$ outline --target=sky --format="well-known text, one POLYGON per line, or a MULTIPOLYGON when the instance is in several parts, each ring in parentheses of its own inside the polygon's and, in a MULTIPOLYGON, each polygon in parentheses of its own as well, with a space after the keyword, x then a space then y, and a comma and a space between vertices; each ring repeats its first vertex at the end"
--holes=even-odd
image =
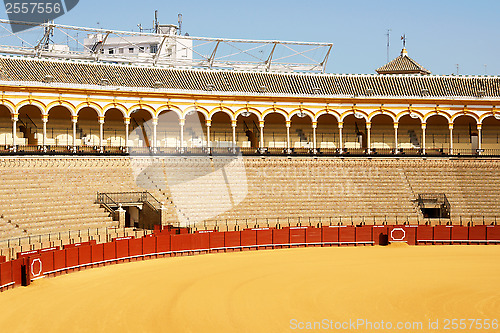
MULTIPOLYGON (((162 0, 109 0, 103 1, 81 0, 74 9, 55 20, 56 23, 69 25, 138 31, 137 23, 148 29, 153 25, 154 11, 158 10, 159 21, 163 24, 177 24, 177 13, 183 13, 182 31, 194 36, 252 39, 331 42, 334 46, 325 72, 340 73, 370 74, 387 62, 387 30, 390 29, 390 60, 396 58, 402 50, 401 36, 405 33, 408 55, 434 74, 441 75, 457 74, 464 75, 500 75, 500 0, 422 0, 418 1, 368 0, 317 0, 299 1, 295 0, 281 1, 265 0, 238 1, 206 0, 202 1, 190 0, 178 1, 162 0)), ((0 10, 0 18, 7 18, 5 11, 0 10)))

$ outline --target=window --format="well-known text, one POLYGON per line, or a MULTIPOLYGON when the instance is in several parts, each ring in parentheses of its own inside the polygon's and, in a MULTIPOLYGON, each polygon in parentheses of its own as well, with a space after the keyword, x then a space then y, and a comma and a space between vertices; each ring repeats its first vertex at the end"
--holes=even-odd
POLYGON ((131 47, 127 50, 129 50, 129 53, 134 53, 134 49, 135 48, 131 47))
POLYGON ((110 48, 109 50, 108 48, 108 54, 114 54, 114 49, 110 48))
POLYGON ((150 47, 150 53, 156 53, 158 50, 158 44, 151 44, 150 47))
POLYGON ((139 53, 144 53, 144 47, 139 47, 139 53))
POLYGON ((119 48, 119 53, 122 54, 124 53, 124 49, 123 48, 119 48))

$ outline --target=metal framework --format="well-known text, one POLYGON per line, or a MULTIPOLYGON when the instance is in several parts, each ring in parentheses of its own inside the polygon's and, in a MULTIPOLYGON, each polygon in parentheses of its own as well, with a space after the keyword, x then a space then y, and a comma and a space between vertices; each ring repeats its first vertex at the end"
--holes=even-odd
POLYGON ((0 36, 0 53, 7 54, 18 54, 36 57, 49 57, 65 59, 77 59, 119 63, 142 63, 146 64, 190 68, 216 68, 264 71, 309 72, 325 72, 326 65, 333 46, 333 43, 284 41, 276 40, 250 40, 183 36, 175 34, 165 34, 123 31, 80 27, 56 24, 51 22, 41 24, 29 22, 13 21, 0 19, 0 30, 8 33, 0 36), (159 46, 156 52, 136 54, 119 53, 109 54, 103 52, 107 41, 113 37, 117 37, 127 45, 135 46, 139 37, 157 40, 159 46), (189 50, 191 57, 186 59, 180 59, 176 57, 169 57, 165 54, 163 46, 167 43, 189 50), (83 44, 83 40, 87 34, 101 34, 103 37, 101 43, 93 48, 83 44), (12 33, 7 26, 12 24, 28 25, 34 28, 16 33, 12 33), (51 45, 58 46, 68 47, 51 47, 51 45))

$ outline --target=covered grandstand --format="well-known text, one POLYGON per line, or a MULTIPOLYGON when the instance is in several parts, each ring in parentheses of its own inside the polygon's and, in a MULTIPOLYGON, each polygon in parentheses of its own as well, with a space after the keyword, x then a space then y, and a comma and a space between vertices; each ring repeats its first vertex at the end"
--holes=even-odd
POLYGON ((54 58, 47 54, 0 56, 0 198, 0 256, 15 258, 18 253, 91 241, 103 243, 122 236, 139 237, 153 233, 155 226, 177 226, 193 232, 202 230, 235 231, 250 228, 357 226, 423 225, 469 227, 497 224, 500 201, 500 78, 496 76, 435 76, 412 60, 404 48, 399 58, 378 69, 379 74, 332 74, 278 70, 271 66, 254 69, 221 69, 151 63, 113 63, 109 58, 90 60, 54 58))

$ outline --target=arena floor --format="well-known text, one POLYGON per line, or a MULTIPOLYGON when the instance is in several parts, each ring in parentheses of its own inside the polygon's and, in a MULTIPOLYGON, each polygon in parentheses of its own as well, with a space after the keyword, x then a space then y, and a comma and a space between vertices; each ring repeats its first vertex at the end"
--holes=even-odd
POLYGON ((36 281, 28 288, 20 287, 0 294, 0 327, 2 332, 276 332, 318 331, 341 332, 378 332, 382 331, 415 332, 496 332, 500 329, 484 328, 487 322, 500 319, 500 246, 414 246, 393 245, 383 247, 304 248, 215 254, 160 259, 109 266, 36 281), (451 325, 460 323, 460 319, 465 319, 466 329, 453 330, 451 325), (474 330, 479 322, 468 319, 480 319, 482 329, 474 330), (404 329, 395 329, 400 322, 404 329), (316 325, 317 330, 307 329, 316 325))

